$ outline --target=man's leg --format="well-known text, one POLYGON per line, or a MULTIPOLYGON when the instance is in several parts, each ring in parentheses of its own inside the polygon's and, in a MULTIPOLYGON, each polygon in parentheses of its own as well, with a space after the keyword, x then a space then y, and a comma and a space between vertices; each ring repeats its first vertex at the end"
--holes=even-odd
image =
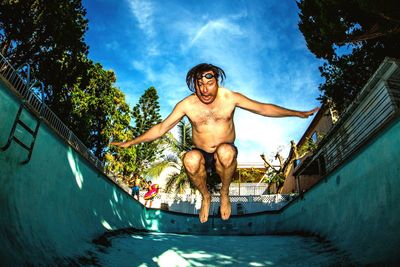
POLYGON ((221 208, 220 206, 221 218, 224 220, 228 220, 231 214, 231 205, 229 197, 229 187, 236 169, 237 163, 236 157, 237 155, 237 151, 235 147, 229 144, 222 144, 217 147, 216 152, 214 156, 216 161, 216 173, 220 176, 222 184, 220 194, 221 208))
POLYGON ((211 200, 211 196, 207 188, 206 181, 207 176, 205 168, 205 161, 203 156, 199 150, 193 150, 186 153, 183 159, 183 163, 185 167, 187 173, 191 181, 196 187, 202 195, 202 200, 201 209, 199 215, 200 222, 203 223, 208 220, 209 211, 211 200))

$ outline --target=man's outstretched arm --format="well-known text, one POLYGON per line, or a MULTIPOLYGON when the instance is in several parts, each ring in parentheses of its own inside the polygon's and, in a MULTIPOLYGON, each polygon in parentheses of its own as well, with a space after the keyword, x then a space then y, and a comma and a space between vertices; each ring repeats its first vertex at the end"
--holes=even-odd
POLYGON ((175 107, 171 114, 163 121, 160 123, 155 125, 147 131, 141 135, 131 140, 123 142, 111 142, 111 145, 113 145, 125 148, 134 145, 145 142, 149 142, 159 138, 174 127, 183 117, 185 114, 182 107, 182 101, 175 106, 175 107))
POLYGON ((278 106, 273 104, 263 103, 258 102, 254 100, 250 99, 243 95, 239 93, 234 93, 235 101, 237 106, 244 109, 263 116, 272 117, 286 117, 295 116, 303 118, 307 118, 315 113, 319 110, 319 106, 313 109, 308 111, 303 111, 293 110, 278 106))

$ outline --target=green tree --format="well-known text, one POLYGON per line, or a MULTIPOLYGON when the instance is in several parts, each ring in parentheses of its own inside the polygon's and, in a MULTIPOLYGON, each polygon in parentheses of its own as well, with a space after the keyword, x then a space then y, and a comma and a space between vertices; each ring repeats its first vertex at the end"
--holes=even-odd
POLYGON ((270 161, 266 158, 264 154, 260 155, 260 156, 264 162, 265 168, 265 172, 264 179, 268 184, 268 192, 270 187, 274 183, 276 187, 276 193, 280 193, 285 181, 289 174, 291 167, 296 160, 300 159, 309 154, 313 153, 317 150, 319 142, 323 139, 323 135, 318 134, 315 141, 311 138, 307 137, 302 145, 298 146, 292 139, 291 144, 291 148, 288 156, 285 160, 281 155, 279 151, 275 154, 275 159, 279 161, 279 166, 273 166, 270 161))
POLYGON ((167 148, 171 153, 165 156, 163 156, 148 169, 146 173, 147 175, 155 177, 159 177, 163 171, 167 169, 171 169, 170 173, 168 174, 166 183, 165 192, 171 192, 175 189, 175 193, 182 193, 185 188, 189 187, 193 189, 195 188, 191 183, 185 171, 183 164, 183 157, 186 152, 192 149, 193 145, 191 128, 191 124, 183 120, 178 123, 178 140, 170 133, 168 133, 163 141, 167 148))
POLYGON ((132 136, 132 129, 130 125, 131 115, 123 93, 114 84, 116 79, 115 74, 111 71, 104 70, 100 64, 96 64, 87 58, 88 48, 84 41, 84 35, 88 27, 88 21, 85 17, 87 11, 83 8, 81 0, 66 0, 54 1, 32 0, 0 0, 0 45, 1 53, 8 58, 16 68, 28 62, 31 68, 31 76, 43 82, 45 86, 45 102, 82 141, 89 148, 101 159, 106 159, 106 170, 114 175, 125 176, 135 170, 136 153, 135 148, 120 150, 114 147, 107 148, 108 144, 112 138, 116 140, 127 139, 132 136))
POLYGON ((84 41, 84 34, 87 29, 88 22, 85 17, 86 12, 82 5, 81 0, 67 0, 53 1, 31 0, 0 0, 0 49, 16 68, 27 62, 31 66, 32 76, 44 83, 46 94, 46 103, 62 118, 70 121, 71 104, 69 100, 71 88, 86 67, 84 60, 88 52, 88 48, 84 41))
POLYGON ((131 119, 129 107, 125 100, 125 96, 114 84, 116 80, 114 72, 110 70, 104 70, 100 64, 88 60, 86 63, 88 66, 85 73, 78 80, 71 91, 72 116, 71 127, 72 129, 88 148, 90 148, 99 159, 103 159, 107 148, 112 138, 120 132, 124 132, 129 125, 131 119))
MULTIPOLYGON (((147 131, 153 126, 161 122, 160 108, 158 98, 159 98, 156 89, 153 87, 149 87, 140 98, 138 104, 133 108, 132 115, 134 119, 134 126, 132 130, 133 137, 137 137, 147 131)), ((163 140, 156 140, 147 143, 143 143, 136 145, 136 165, 138 168, 143 170, 149 167, 150 164, 159 157, 162 151, 160 144, 163 140)))
POLYGON ((116 179, 119 182, 129 185, 130 177, 133 173, 137 171, 137 166, 135 165, 136 157, 136 152, 135 147, 125 148, 127 149, 112 147, 106 152, 105 157, 105 172, 116 179))
POLYGON ((299 27, 305 38, 308 48, 319 58, 327 60, 320 68, 321 75, 325 79, 325 83, 320 85, 321 94, 320 98, 323 102, 331 98, 339 111, 343 110, 354 98, 385 57, 400 57, 400 13, 398 1, 392 0, 377 1, 371 0, 301 0, 297 3, 300 10, 300 18, 299 27))
POLYGON ((246 183, 256 183, 260 182, 259 179, 259 177, 263 176, 265 172, 266 171, 254 168, 238 168, 238 177, 235 181, 235 182, 246 183))
POLYGON ((125 149, 114 146, 109 147, 109 143, 114 140, 126 140, 132 137, 131 116, 131 110, 126 102, 124 93, 115 86, 116 79, 114 71, 108 70, 104 70, 100 64, 88 60, 86 63, 88 67, 83 75, 78 80, 71 91, 72 117, 71 128, 87 147, 92 150, 97 157, 105 162, 105 172, 127 185, 131 174, 136 171, 136 151, 134 146, 125 149))

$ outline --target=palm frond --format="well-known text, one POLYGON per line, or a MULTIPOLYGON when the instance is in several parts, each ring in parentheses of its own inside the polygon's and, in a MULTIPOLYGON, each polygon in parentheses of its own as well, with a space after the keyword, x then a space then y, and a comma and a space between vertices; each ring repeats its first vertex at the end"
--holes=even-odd
POLYGON ((177 177, 175 191, 176 194, 181 193, 185 188, 186 187, 190 185, 190 181, 188 176, 187 176, 186 172, 183 171, 179 173, 177 177))
POLYGON ((181 161, 179 157, 175 155, 173 155, 169 154, 165 156, 163 160, 166 161, 170 161, 168 162, 174 163, 180 165, 181 163, 181 161))
POLYGON ((166 192, 168 193, 172 191, 172 190, 175 186, 177 182, 179 174, 178 172, 176 173, 170 174, 167 178, 166 184, 165 191, 166 192))
POLYGON ((144 171, 144 174, 150 176, 155 177, 159 177, 163 171, 169 167, 172 167, 178 169, 180 168, 178 163, 174 162, 175 161, 164 160, 162 161, 160 161, 152 165, 144 171))
POLYGON ((192 134, 192 130, 191 125, 190 123, 183 120, 181 120, 178 125, 178 137, 179 135, 178 144, 181 151, 187 151, 191 149, 193 145, 192 134))
POLYGON ((152 166, 147 170, 147 174, 153 176, 159 176, 163 170, 169 167, 173 167, 177 170, 169 174, 166 179, 165 190, 166 192, 170 192, 173 190, 177 193, 182 192, 186 187, 195 188, 191 184, 183 166, 182 160, 181 158, 183 154, 191 149, 193 145, 191 124, 185 120, 181 120, 178 125, 178 139, 175 139, 172 134, 167 134, 163 140, 163 144, 169 148, 167 149, 173 153, 163 156, 163 159, 152 166))
POLYGON ((185 171, 183 170, 179 171, 181 172, 174 173, 170 175, 167 177, 166 188, 165 187, 166 192, 172 192, 174 189, 174 191, 176 194, 181 193, 184 189, 185 187, 190 186, 190 182, 188 177, 185 171))
POLYGON ((176 140, 172 133, 167 133, 167 134, 163 136, 162 141, 162 145, 169 149, 172 152, 178 154, 180 150, 178 140, 176 140))

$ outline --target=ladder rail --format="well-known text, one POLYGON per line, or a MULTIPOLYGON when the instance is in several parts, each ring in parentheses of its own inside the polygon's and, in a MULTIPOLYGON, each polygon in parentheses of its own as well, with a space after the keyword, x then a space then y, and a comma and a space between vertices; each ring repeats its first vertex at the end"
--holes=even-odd
POLYGON ((32 153, 41 122, 41 118, 39 118, 35 117, 36 121, 36 125, 34 130, 33 130, 24 122, 21 119, 22 112, 25 107, 26 109, 25 103, 22 103, 19 108, 18 110, 9 135, 7 142, 4 146, 0 148, 1 151, 6 151, 11 145, 12 141, 19 145, 24 149, 28 151, 28 155, 26 159, 20 163, 25 164, 29 162, 31 158, 32 153), (16 136, 15 135, 16 130, 18 125, 22 126, 22 127, 26 132, 32 136, 32 139, 30 145, 25 144, 25 143, 16 136))
POLYGON ((32 79, 29 67, 26 63, 15 69, 10 63, 7 58, 0 53, 0 81, 4 82, 19 99, 25 104, 25 108, 35 116, 38 117, 57 134, 100 171, 104 173, 105 163, 97 158, 94 154, 62 121, 45 103, 46 95, 43 84, 35 79, 32 79))

